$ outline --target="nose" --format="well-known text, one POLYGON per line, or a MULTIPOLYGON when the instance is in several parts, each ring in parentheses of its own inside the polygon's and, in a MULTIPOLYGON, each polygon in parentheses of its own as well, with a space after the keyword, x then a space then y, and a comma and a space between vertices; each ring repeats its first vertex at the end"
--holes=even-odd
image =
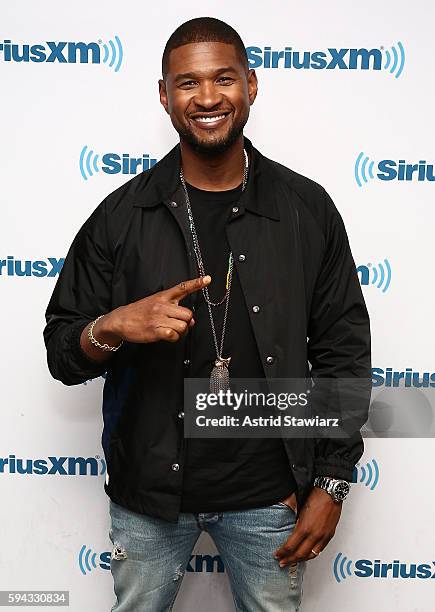
POLYGON ((202 82, 200 87, 196 94, 195 99, 195 103, 199 106, 206 108, 212 108, 220 104, 222 100, 222 95, 219 91, 215 84, 211 81, 206 81, 202 82))

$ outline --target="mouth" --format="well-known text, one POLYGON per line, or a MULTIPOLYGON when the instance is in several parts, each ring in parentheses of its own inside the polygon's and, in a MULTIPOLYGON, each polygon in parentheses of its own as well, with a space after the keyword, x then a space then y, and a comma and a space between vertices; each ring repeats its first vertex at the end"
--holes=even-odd
POLYGON ((210 113, 198 114, 194 116, 191 116, 191 120, 192 120, 194 124, 203 129, 210 129, 221 126, 225 121, 230 114, 229 110, 228 112, 214 113, 210 113))

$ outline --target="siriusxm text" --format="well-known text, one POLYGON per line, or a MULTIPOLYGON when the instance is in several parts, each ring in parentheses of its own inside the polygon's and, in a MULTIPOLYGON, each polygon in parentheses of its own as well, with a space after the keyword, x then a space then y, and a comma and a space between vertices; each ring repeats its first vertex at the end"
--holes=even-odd
POLYGON ((8 256, 4 259, 0 260, 0 276, 39 277, 56 277, 60 272, 64 263, 64 258, 56 258, 50 257, 44 260, 25 260, 17 259, 13 256, 8 256))
POLYGON ((370 49, 362 48, 330 48, 326 50, 308 51, 298 51, 289 46, 281 50, 274 50, 269 46, 262 47, 250 46, 246 48, 250 68, 261 68, 311 69, 318 70, 323 69, 360 70, 382 70, 382 50, 375 48, 370 49))
POLYGON ((157 159, 153 158, 150 158, 149 154, 145 154, 140 157, 133 157, 126 153, 121 155, 114 153, 107 153, 102 156, 102 171, 108 174, 115 174, 119 173, 126 174, 136 174, 140 172, 148 170, 157 163, 157 159))
POLYGON ((86 42, 48 41, 37 44, 32 44, 14 43, 11 39, 6 39, 0 45, 0 59, 6 62, 29 62, 40 63, 44 62, 51 63, 90 63, 99 64, 101 61, 101 48, 97 42, 84 43, 86 42))
POLYGON ((0 474, 45 475, 61 475, 72 476, 81 475, 98 476, 102 471, 101 466, 105 467, 101 459, 94 457, 60 457, 50 456, 46 458, 33 459, 27 458, 28 459, 19 458, 12 454, 7 457, 0 458, 0 474))
POLYGON ((417 163, 408 163, 404 160, 395 161, 390 159, 385 159, 378 162, 378 169, 377 178, 383 181, 390 181, 394 180, 403 181, 435 181, 434 165, 433 163, 429 163, 425 160, 421 160, 417 163))
POLYGON ((384 563, 379 560, 359 559, 354 564, 355 568, 353 574, 358 577, 365 578, 400 578, 404 579, 408 578, 435 579, 435 561, 428 563, 419 563, 421 564, 401 562, 397 559, 390 563, 384 563))
MULTIPOLYGON (((200 554, 192 554, 186 566, 186 572, 205 573, 224 573, 225 569, 224 564, 220 555, 200 554)), ((107 551, 100 554, 100 565, 101 569, 110 570, 110 564, 111 552, 107 551)))
POLYGON ((396 371, 390 367, 384 368, 372 368, 372 387, 378 387, 382 386, 389 387, 409 387, 424 388, 435 387, 435 372, 423 372, 415 371, 411 368, 407 368, 403 371, 396 371))

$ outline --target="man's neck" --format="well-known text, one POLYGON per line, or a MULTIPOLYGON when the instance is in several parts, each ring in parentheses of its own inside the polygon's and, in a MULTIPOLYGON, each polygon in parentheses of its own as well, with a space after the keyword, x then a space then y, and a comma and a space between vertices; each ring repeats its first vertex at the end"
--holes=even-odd
POLYGON ((181 155, 183 174, 186 182, 200 189, 211 191, 220 191, 232 189, 238 186, 242 182, 243 176, 244 161, 243 148, 244 142, 242 134, 239 139, 228 149, 220 155, 212 156, 203 156, 194 150, 186 143, 180 140, 181 155))

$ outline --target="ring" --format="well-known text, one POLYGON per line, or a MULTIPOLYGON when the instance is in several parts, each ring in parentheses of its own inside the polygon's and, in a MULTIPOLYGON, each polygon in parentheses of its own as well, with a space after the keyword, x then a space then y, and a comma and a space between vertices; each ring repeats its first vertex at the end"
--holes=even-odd
POLYGON ((318 552, 313 549, 311 549, 311 551, 314 555, 315 553, 316 558, 320 553, 321 552, 318 552))

